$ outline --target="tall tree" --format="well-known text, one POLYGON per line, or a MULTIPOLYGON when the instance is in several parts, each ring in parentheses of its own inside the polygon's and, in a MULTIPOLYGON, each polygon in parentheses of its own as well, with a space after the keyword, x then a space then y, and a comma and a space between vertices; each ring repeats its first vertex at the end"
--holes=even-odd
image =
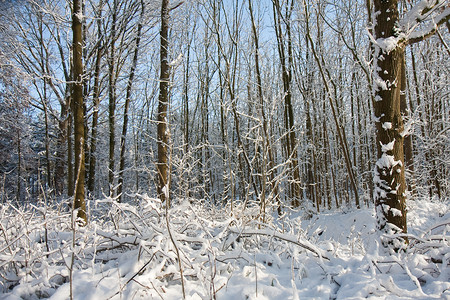
MULTIPOLYGON (((270 183, 272 187, 272 193, 274 194, 274 198, 278 205, 279 200, 278 197, 278 189, 276 181, 275 183, 276 171, 274 168, 274 159, 272 150, 272 146, 269 133, 268 123, 265 112, 265 105, 263 92, 262 79, 260 67, 260 56, 259 35, 258 33, 252 6, 252 0, 248 0, 248 5, 251 22, 252 33, 254 46, 255 50, 254 58, 255 62, 256 82, 257 86, 257 96, 259 101, 261 118, 262 118, 262 123, 263 133, 262 137, 263 141, 263 158, 267 154, 268 158, 263 160, 263 171, 265 167, 266 160, 269 175, 270 183)), ((262 182, 263 180, 260 199, 262 203, 262 206, 265 206, 265 177, 263 174, 262 182)))
POLYGON ((83 66, 82 53, 83 47, 82 24, 83 13, 82 10, 82 1, 78 0, 74 0, 73 3, 72 22, 73 42, 73 77, 74 81, 72 90, 72 94, 74 122, 74 129, 75 137, 74 141, 75 151, 75 191, 73 208, 77 211, 77 217, 86 223, 87 221, 85 199, 85 153, 84 140, 85 134, 84 119, 83 78, 83 66))
POLYGON ((97 36, 95 65, 94 74, 93 99, 94 104, 92 117, 91 134, 91 138, 89 150, 89 166, 87 187, 89 192, 93 193, 95 184, 96 162, 97 161, 96 156, 97 141, 98 129, 99 107, 100 103, 100 87, 101 83, 100 77, 102 56, 104 55, 104 46, 102 43, 102 30, 101 24, 103 5, 103 0, 100 0, 99 4, 95 10, 95 14, 97 19, 96 23, 97 27, 97 36))
POLYGON ((295 208, 300 205, 299 199, 300 197, 300 174, 298 165, 297 141, 295 128, 292 92, 292 78, 293 58, 292 35, 291 28, 292 16, 294 5, 294 0, 286 1, 285 5, 282 5, 279 0, 273 0, 274 22, 276 36, 279 56, 282 73, 284 108, 284 118, 286 134, 284 141, 284 146, 286 153, 286 159, 290 162, 292 181, 291 188, 292 204, 295 208), (285 28, 283 32, 283 23, 285 28))
MULTIPOLYGON (((405 131, 403 122, 401 104, 403 82, 406 78, 403 69, 405 62, 405 45, 421 41, 435 33, 438 25, 445 23, 450 17, 450 10, 444 7, 448 1, 421 1, 400 19, 397 0, 378 0, 373 3, 375 20, 373 45, 374 49, 373 80, 374 103, 377 138, 376 137, 378 157, 374 173, 374 181, 375 187, 374 194, 378 229, 389 235, 407 232, 406 215, 406 192, 404 142, 405 131), (415 33, 415 28, 421 23, 426 21, 429 16, 433 16, 429 24, 423 24, 423 29, 415 33)), ((389 238, 383 239, 383 244, 397 250, 409 239, 399 237, 393 239, 389 238)))
POLYGON ((166 205, 170 205, 169 200, 170 183, 169 164, 169 131, 168 122, 169 90, 170 73, 169 54, 169 0, 162 0, 161 9, 160 49, 160 83, 157 120, 157 142, 158 150, 157 173, 158 180, 157 187, 157 193, 160 200, 166 205))
MULTIPOLYGON (((403 122, 400 107, 400 93, 401 64, 404 54, 404 47, 390 44, 389 41, 395 41, 399 33, 397 25, 399 20, 399 14, 396 0, 383 1, 379 0, 374 2, 376 20, 374 33, 377 41, 374 45, 374 83, 375 101, 374 105, 376 122, 378 158, 375 169, 374 179, 375 187, 375 202, 377 214, 377 228, 389 234, 396 233, 406 233, 407 229, 406 220, 406 207, 403 141, 403 122)), ((401 244, 393 244, 396 249, 400 248, 401 244)))
POLYGON ((115 114, 117 98, 116 91, 117 76, 116 75, 116 49, 115 45, 117 37, 117 30, 118 0, 113 0, 111 32, 110 43, 109 48, 108 67, 109 65, 108 71, 109 83, 108 90, 109 104, 108 109, 109 139, 109 154, 108 175, 108 179, 110 196, 113 197, 115 192, 114 189, 114 181, 115 159, 115 121, 116 119, 115 114))
POLYGON ((137 32, 134 51, 133 58, 127 85, 126 90, 126 95, 124 111, 124 117, 122 131, 120 146, 120 157, 119 170, 118 191, 119 203, 122 198, 123 185, 124 179, 125 157, 126 145, 126 139, 128 126, 129 112, 129 108, 131 100, 132 87, 135 75, 137 65, 141 36, 144 15, 145 9, 145 4, 143 0, 140 1, 141 8, 141 12, 139 22, 137 26, 137 32))

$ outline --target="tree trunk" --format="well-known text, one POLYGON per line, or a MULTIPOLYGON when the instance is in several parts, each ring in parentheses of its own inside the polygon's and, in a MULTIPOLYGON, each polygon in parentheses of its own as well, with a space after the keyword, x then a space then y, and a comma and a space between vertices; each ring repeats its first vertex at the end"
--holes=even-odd
POLYGON ((49 119, 48 115, 47 98, 46 85, 44 81, 44 90, 43 94, 44 96, 43 101, 45 128, 45 147, 46 169, 46 181, 47 187, 46 185, 46 190, 50 190, 52 188, 51 179, 51 169, 50 152, 50 148, 49 127, 49 119))
POLYGON ((124 112, 124 118, 120 145, 121 149, 120 154, 119 173, 118 188, 118 201, 121 202, 122 198, 122 193, 123 189, 125 160, 126 143, 126 139, 128 123, 129 113, 128 114, 131 98, 132 86, 136 70, 140 43, 142 27, 143 26, 142 21, 143 21, 145 5, 143 0, 141 2, 141 10, 140 21, 137 27, 137 32, 136 41, 133 59, 129 77, 126 92, 126 96, 124 112))
POLYGON ((54 180, 56 196, 61 196, 64 192, 64 181, 66 162, 64 159, 65 157, 66 149, 65 144, 68 137, 67 133, 68 129, 68 122, 70 106, 70 89, 67 85, 65 98, 66 100, 66 105, 61 105, 61 109, 60 116, 58 122, 58 129, 57 144, 56 155, 54 176, 54 180))
POLYGON ((74 113, 75 137, 75 192, 73 209, 77 211, 77 218, 81 219, 85 225, 87 221, 85 199, 85 167, 84 138, 85 127, 84 126, 84 115, 83 82, 83 70, 82 51, 83 47, 82 28, 82 9, 80 0, 74 0, 73 3, 72 28, 73 34, 73 76, 74 80, 72 94, 74 113))
POLYGON ((157 125, 157 138, 158 152, 157 173, 158 178, 157 191, 158 196, 162 203, 165 203, 166 207, 170 205, 169 194, 170 189, 169 174, 169 132, 167 116, 169 101, 169 91, 170 69, 168 58, 169 40, 169 0, 162 0, 161 9, 160 49, 160 86, 158 106, 157 125))
MULTIPOLYGON (((67 147, 68 151, 67 156, 67 195, 71 198, 74 194, 74 180, 73 157, 73 145, 72 141, 73 119, 73 113, 69 112, 68 116, 67 135, 67 147)), ((70 106, 70 110, 73 110, 73 101, 71 98, 70 106)), ((71 93, 73 93, 73 84, 70 84, 71 93)))
POLYGON ((108 109, 109 115, 108 119, 109 127, 109 156, 108 173, 108 177, 109 189, 110 197, 114 197, 115 193, 114 188, 115 153, 115 119, 116 97, 116 88, 115 63, 116 65, 115 56, 116 27, 117 11, 117 0, 113 0, 113 13, 112 18, 110 48, 109 63, 109 92, 109 105, 108 109))
POLYGON ((99 6, 96 17, 97 18, 97 44, 95 66, 94 75, 93 98, 94 106, 93 108, 92 121, 91 138, 89 150, 89 164, 88 179, 87 188, 90 193, 94 193, 95 184, 96 162, 97 135, 98 129, 97 127, 98 123, 99 112, 100 96, 100 75, 101 61, 104 51, 103 46, 101 42, 102 35, 101 30, 101 20, 102 16, 101 14, 103 6, 103 1, 100 1, 99 6))
POLYGON ((17 186, 16 197, 17 203, 20 203, 22 192, 22 187, 21 183, 22 179, 21 180, 22 172, 22 158, 21 139, 20 130, 18 127, 17 132, 17 153, 18 157, 17 168, 17 186))
MULTIPOLYGON (((414 186, 414 169, 413 150, 412 135, 408 134, 404 136, 404 143, 405 169, 407 169, 409 173, 408 176, 408 189, 412 190, 414 186)), ((410 111, 407 105, 407 100, 406 93, 407 87, 406 68, 405 51, 403 51, 401 59, 400 90, 400 107, 401 113, 403 117, 409 117, 410 111)))
POLYGON ((291 35, 291 15, 293 10, 294 0, 287 4, 287 10, 285 15, 282 15, 282 8, 278 0, 273 0, 275 29, 282 72, 282 78, 283 86, 285 126, 286 134, 285 143, 287 160, 290 161, 292 181, 291 188, 292 196, 293 198, 291 202, 292 206, 297 207, 300 205, 300 174, 298 166, 297 143, 294 122, 294 115, 292 101, 292 89, 291 91, 292 73, 293 55, 291 35), (286 28, 286 37, 283 33, 281 24, 282 20, 285 24, 286 28), (287 39, 287 45, 285 45, 285 38, 287 39))
MULTIPOLYGON (((252 4, 252 0, 249 0, 248 4, 251 19, 252 27, 253 40, 255 49, 255 68, 257 83, 257 93, 259 101, 260 107, 260 111, 262 119, 263 135, 262 134, 263 142, 263 164, 267 163, 267 168, 265 165, 261 168, 264 170, 267 169, 269 178, 271 187, 271 195, 273 192, 273 198, 276 205, 280 208, 280 202, 278 194, 278 186, 275 180, 276 172, 273 154, 272 149, 272 145, 269 133, 268 124, 267 119, 265 113, 265 108, 262 86, 262 81, 260 68, 259 63, 259 37, 257 31, 256 24, 254 18, 252 4), (266 159, 266 153, 268 157, 266 159)), ((265 186, 266 178, 262 177, 263 182, 261 194, 261 201, 265 205, 265 186)), ((279 213, 281 212, 279 209, 279 213)))
MULTIPOLYGON (((397 0, 376 0, 373 6, 376 13, 375 38, 378 42, 374 44, 374 85, 375 99, 376 139, 378 158, 375 168, 374 177, 375 190, 374 194, 378 229, 389 235, 407 232, 406 217, 406 198, 405 169, 403 145, 403 121, 400 107, 401 93, 401 79, 402 63, 404 63, 404 46, 396 44, 394 49, 381 45, 390 45, 382 41, 391 41, 398 32, 397 24, 399 19, 397 0)), ((407 242, 407 238, 400 238, 396 239, 382 239, 385 245, 397 250, 403 247, 403 243, 407 242)))

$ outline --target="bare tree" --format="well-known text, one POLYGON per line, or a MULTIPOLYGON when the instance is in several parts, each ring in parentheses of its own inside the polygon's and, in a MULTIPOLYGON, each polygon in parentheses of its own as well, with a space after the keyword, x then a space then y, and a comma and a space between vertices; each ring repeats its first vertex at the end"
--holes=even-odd
POLYGON ((85 154, 84 139, 85 135, 84 120, 84 109, 83 88, 84 84, 83 75, 83 70, 82 51, 83 47, 82 24, 83 13, 82 10, 82 1, 78 0, 74 0, 73 3, 72 24, 73 38, 73 76, 74 80, 72 92, 74 120, 75 146, 75 191, 73 208, 77 211, 77 217, 87 224, 87 220, 85 198, 85 154))
POLYGON ((170 137, 168 122, 169 92, 170 75, 169 52, 169 0, 162 0, 161 9, 160 49, 160 82, 158 108, 157 123, 157 139, 158 149, 157 174, 158 178, 157 189, 157 194, 160 199, 166 206, 170 206, 169 193, 170 189, 169 158, 170 153, 169 144, 169 135, 170 137))
POLYGON ((131 68, 126 89, 126 95, 124 111, 124 117, 122 131, 120 146, 120 160, 119 169, 118 192, 119 202, 121 201, 122 197, 124 178, 125 159, 126 143, 128 125, 129 113, 129 108, 131 99, 132 87, 135 75, 138 59, 139 50, 142 31, 143 21, 145 9, 145 2, 142 0, 140 1, 141 9, 140 18, 137 27, 137 31, 136 35, 135 46, 131 68))
POLYGON ((298 166, 297 137, 296 137, 292 93, 292 78, 293 58, 292 35, 291 26, 294 1, 288 0, 282 5, 279 0, 273 0, 274 22, 277 44, 282 73, 284 108, 284 118, 286 134, 284 140, 284 146, 286 153, 286 159, 290 162, 291 168, 291 174, 292 180, 291 189, 292 205, 297 208, 300 204, 299 200, 300 196, 300 174, 298 166))

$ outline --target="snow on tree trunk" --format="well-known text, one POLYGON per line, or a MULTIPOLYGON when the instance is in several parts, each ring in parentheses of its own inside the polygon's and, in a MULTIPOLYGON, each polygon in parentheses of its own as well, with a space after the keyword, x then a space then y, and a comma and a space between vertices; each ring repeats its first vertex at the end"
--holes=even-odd
MULTIPOLYGON (((373 86, 376 130, 377 134, 376 143, 377 141, 378 157, 374 172, 374 183, 375 187, 374 194, 378 229, 383 233, 389 235, 407 232, 406 217, 406 192, 403 144, 403 133, 404 129, 400 106, 401 94, 401 83, 402 77, 401 66, 404 61, 404 45, 400 44, 398 24, 399 16, 397 5, 398 0, 376 0, 374 4, 374 30, 375 35, 373 43, 375 51, 374 55, 373 72, 374 82, 373 86)), ((384 236, 383 244, 396 250, 403 247, 407 240, 402 238, 388 238, 384 236)))
POLYGON ((167 202, 166 205, 169 205, 169 197, 168 197, 170 189, 169 176, 169 132, 167 115, 169 100, 169 91, 170 69, 168 58, 168 51, 169 43, 168 39, 169 35, 169 0, 163 0, 161 8, 160 53, 160 85, 157 122, 157 133, 158 155, 157 171, 158 181, 157 192, 161 202, 167 202))

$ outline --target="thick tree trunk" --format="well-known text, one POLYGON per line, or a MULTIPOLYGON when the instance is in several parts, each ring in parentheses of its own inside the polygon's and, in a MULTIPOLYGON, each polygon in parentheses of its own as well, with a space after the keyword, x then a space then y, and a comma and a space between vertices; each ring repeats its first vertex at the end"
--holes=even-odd
MULTIPOLYGON (((398 30, 397 26, 399 18, 397 0, 378 0, 374 2, 376 15, 375 38, 378 42, 374 44, 374 83, 375 103, 374 103, 376 123, 378 159, 375 167, 374 178, 375 189, 374 194, 378 229, 387 234, 407 233, 406 216, 406 197, 405 170, 403 140, 403 132, 404 128, 400 106, 401 98, 401 87, 402 65, 404 61, 404 46, 395 42, 398 30)), ((389 238, 382 241, 385 245, 397 250, 403 247, 403 242, 407 242, 407 239, 393 239, 389 238)))
POLYGON ((85 134, 84 119, 83 78, 83 72, 82 51, 83 47, 82 30, 82 15, 81 0, 74 0, 73 3, 72 28, 73 34, 73 74, 74 80, 72 94, 74 113, 75 137, 75 194, 73 207, 77 212, 77 217, 83 221, 85 225, 87 221, 85 201, 85 167, 84 138, 85 134))

